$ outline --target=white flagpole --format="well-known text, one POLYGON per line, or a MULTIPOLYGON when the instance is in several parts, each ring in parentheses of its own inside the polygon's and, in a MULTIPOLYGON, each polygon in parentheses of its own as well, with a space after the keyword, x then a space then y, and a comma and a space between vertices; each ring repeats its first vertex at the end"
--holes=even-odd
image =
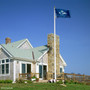
POLYGON ((43 57, 42 59, 42 81, 43 79, 43 57))
POLYGON ((55 81, 56 79, 56 19, 55 10, 55 6, 54 8, 54 64, 55 76, 55 81))

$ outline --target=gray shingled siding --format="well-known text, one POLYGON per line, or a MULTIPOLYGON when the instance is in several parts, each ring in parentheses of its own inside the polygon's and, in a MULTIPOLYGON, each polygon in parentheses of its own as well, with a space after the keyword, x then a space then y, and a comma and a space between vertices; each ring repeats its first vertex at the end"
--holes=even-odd
MULTIPOLYGON (((13 80, 13 60, 10 60, 10 74, 9 75, 7 74, 1 75, 0 73, 0 80, 4 80, 8 79, 13 80)), ((9 56, 4 50, 0 49, 0 60, 2 60, 6 58, 9 58, 9 56)), ((1 71, 0 70, 0 72, 1 72, 1 71)))
POLYGON ((25 43, 18 48, 22 49, 30 49, 31 48, 27 41, 25 43))
POLYGON ((13 80, 13 60, 10 60, 10 75, 6 75, 6 74, 2 76, 1 74, 0 76, 0 80, 5 80, 10 79, 8 80, 13 80))
POLYGON ((10 56, 3 51, 5 50, 0 49, 0 59, 7 58, 10 56))

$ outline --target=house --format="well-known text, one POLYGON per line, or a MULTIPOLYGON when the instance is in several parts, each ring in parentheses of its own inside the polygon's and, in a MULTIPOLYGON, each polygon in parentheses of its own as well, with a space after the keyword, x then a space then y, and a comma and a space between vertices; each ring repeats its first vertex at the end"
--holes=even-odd
MULTIPOLYGON (((54 73, 54 36, 53 34, 49 34, 48 37, 47 41, 47 45, 45 45, 38 47, 34 48, 31 44, 28 39, 24 39, 19 41, 13 42, 11 44, 11 40, 10 38, 6 38, 6 43, 4 44, 0 44, 0 80, 4 80, 9 79, 14 81, 15 83, 15 80, 19 77, 19 73, 39 73, 39 78, 42 79, 47 79, 47 73, 54 73)), ((66 64, 64 60, 60 54, 59 49, 59 36, 56 35, 56 72, 59 73, 64 72, 64 68, 66 65, 66 64)))

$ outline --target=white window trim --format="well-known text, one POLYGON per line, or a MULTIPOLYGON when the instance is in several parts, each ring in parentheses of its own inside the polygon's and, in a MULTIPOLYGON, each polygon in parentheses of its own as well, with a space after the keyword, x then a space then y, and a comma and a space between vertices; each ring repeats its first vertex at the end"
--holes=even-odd
POLYGON ((62 67, 62 72, 64 72, 64 66, 60 66, 61 69, 62 67))
POLYGON ((42 57, 43 59, 43 57, 48 51, 49 50, 46 51, 39 57, 37 61, 39 61, 42 57))
POLYGON ((25 63, 21 63, 21 74, 22 72, 22 64, 25 64, 25 73, 27 73, 27 64, 25 63))
MULTIPOLYGON (((43 67, 44 65, 47 66, 47 72, 48 72, 48 64, 45 63, 43 63, 43 67)), ((42 66, 42 63, 38 63, 38 65, 41 65, 42 66)), ((40 80, 43 80, 43 78, 40 78, 40 80)), ((38 69, 38 70, 40 70, 38 69)), ((38 67, 39 68, 39 67, 38 67)), ((39 72, 39 71, 38 72, 39 72)))
POLYGON ((22 73, 22 64, 25 64, 26 71, 24 72, 27 73, 27 64, 31 64, 31 73, 32 71, 32 64, 33 63, 29 62, 20 61, 20 73, 22 73))
POLYGON ((2 58, 4 59, 0 59, 1 63, 0 65, 5 64, 3 65, 9 64, 9 73, 7 75, 5 71, 5 74, 0 74, 0 77, 5 76, 9 76, 10 74, 10 59, 8 58, 2 58), (6 59, 9 59, 9 62, 6 63, 6 59), (5 63, 2 63, 2 60, 5 60, 5 63))
POLYGON ((5 48, 4 49, 2 45, 0 49, 3 49, 11 58, 12 56, 5 48))
POLYGON ((13 63, 13 82, 17 81, 16 80, 16 60, 14 60, 13 63))

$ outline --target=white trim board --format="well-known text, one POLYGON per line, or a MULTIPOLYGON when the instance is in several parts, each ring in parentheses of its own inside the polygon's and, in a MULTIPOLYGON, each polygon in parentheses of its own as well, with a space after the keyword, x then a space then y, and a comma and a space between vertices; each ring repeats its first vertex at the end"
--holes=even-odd
POLYGON ((2 49, 11 57, 13 56, 5 49, 7 48, 4 48, 1 44, 1 49, 2 49))
POLYGON ((13 63, 13 82, 17 81, 16 80, 16 60, 14 60, 13 63))
MULTIPOLYGON (((10 76, 10 65, 11 63, 9 58, 3 58, 5 59, 0 59, 1 60, 5 60, 5 63, 3 63, 4 65, 9 64, 9 73, 8 74, 4 73, 6 74, 0 74, 0 77, 5 76, 10 76), (6 59, 9 59, 9 62, 7 63, 6 64, 6 59)), ((2 65, 2 61, 1 64, 0 65, 2 65)))
POLYGON ((42 55, 42 56, 39 57, 37 61, 39 61, 48 51, 49 50, 45 51, 42 55))
POLYGON ((66 63, 60 54, 59 55, 65 67, 66 66, 68 65, 66 63))
MULTIPOLYGON (((31 64, 31 73, 32 71, 32 63, 31 62, 19 61, 20 67, 20 73, 22 73, 22 64, 31 64)), ((26 69, 26 71, 27 71, 27 70, 26 69)))
POLYGON ((15 48, 19 48, 21 46, 26 42, 28 43, 31 48, 33 48, 33 47, 29 41, 30 40, 26 39, 15 48))

